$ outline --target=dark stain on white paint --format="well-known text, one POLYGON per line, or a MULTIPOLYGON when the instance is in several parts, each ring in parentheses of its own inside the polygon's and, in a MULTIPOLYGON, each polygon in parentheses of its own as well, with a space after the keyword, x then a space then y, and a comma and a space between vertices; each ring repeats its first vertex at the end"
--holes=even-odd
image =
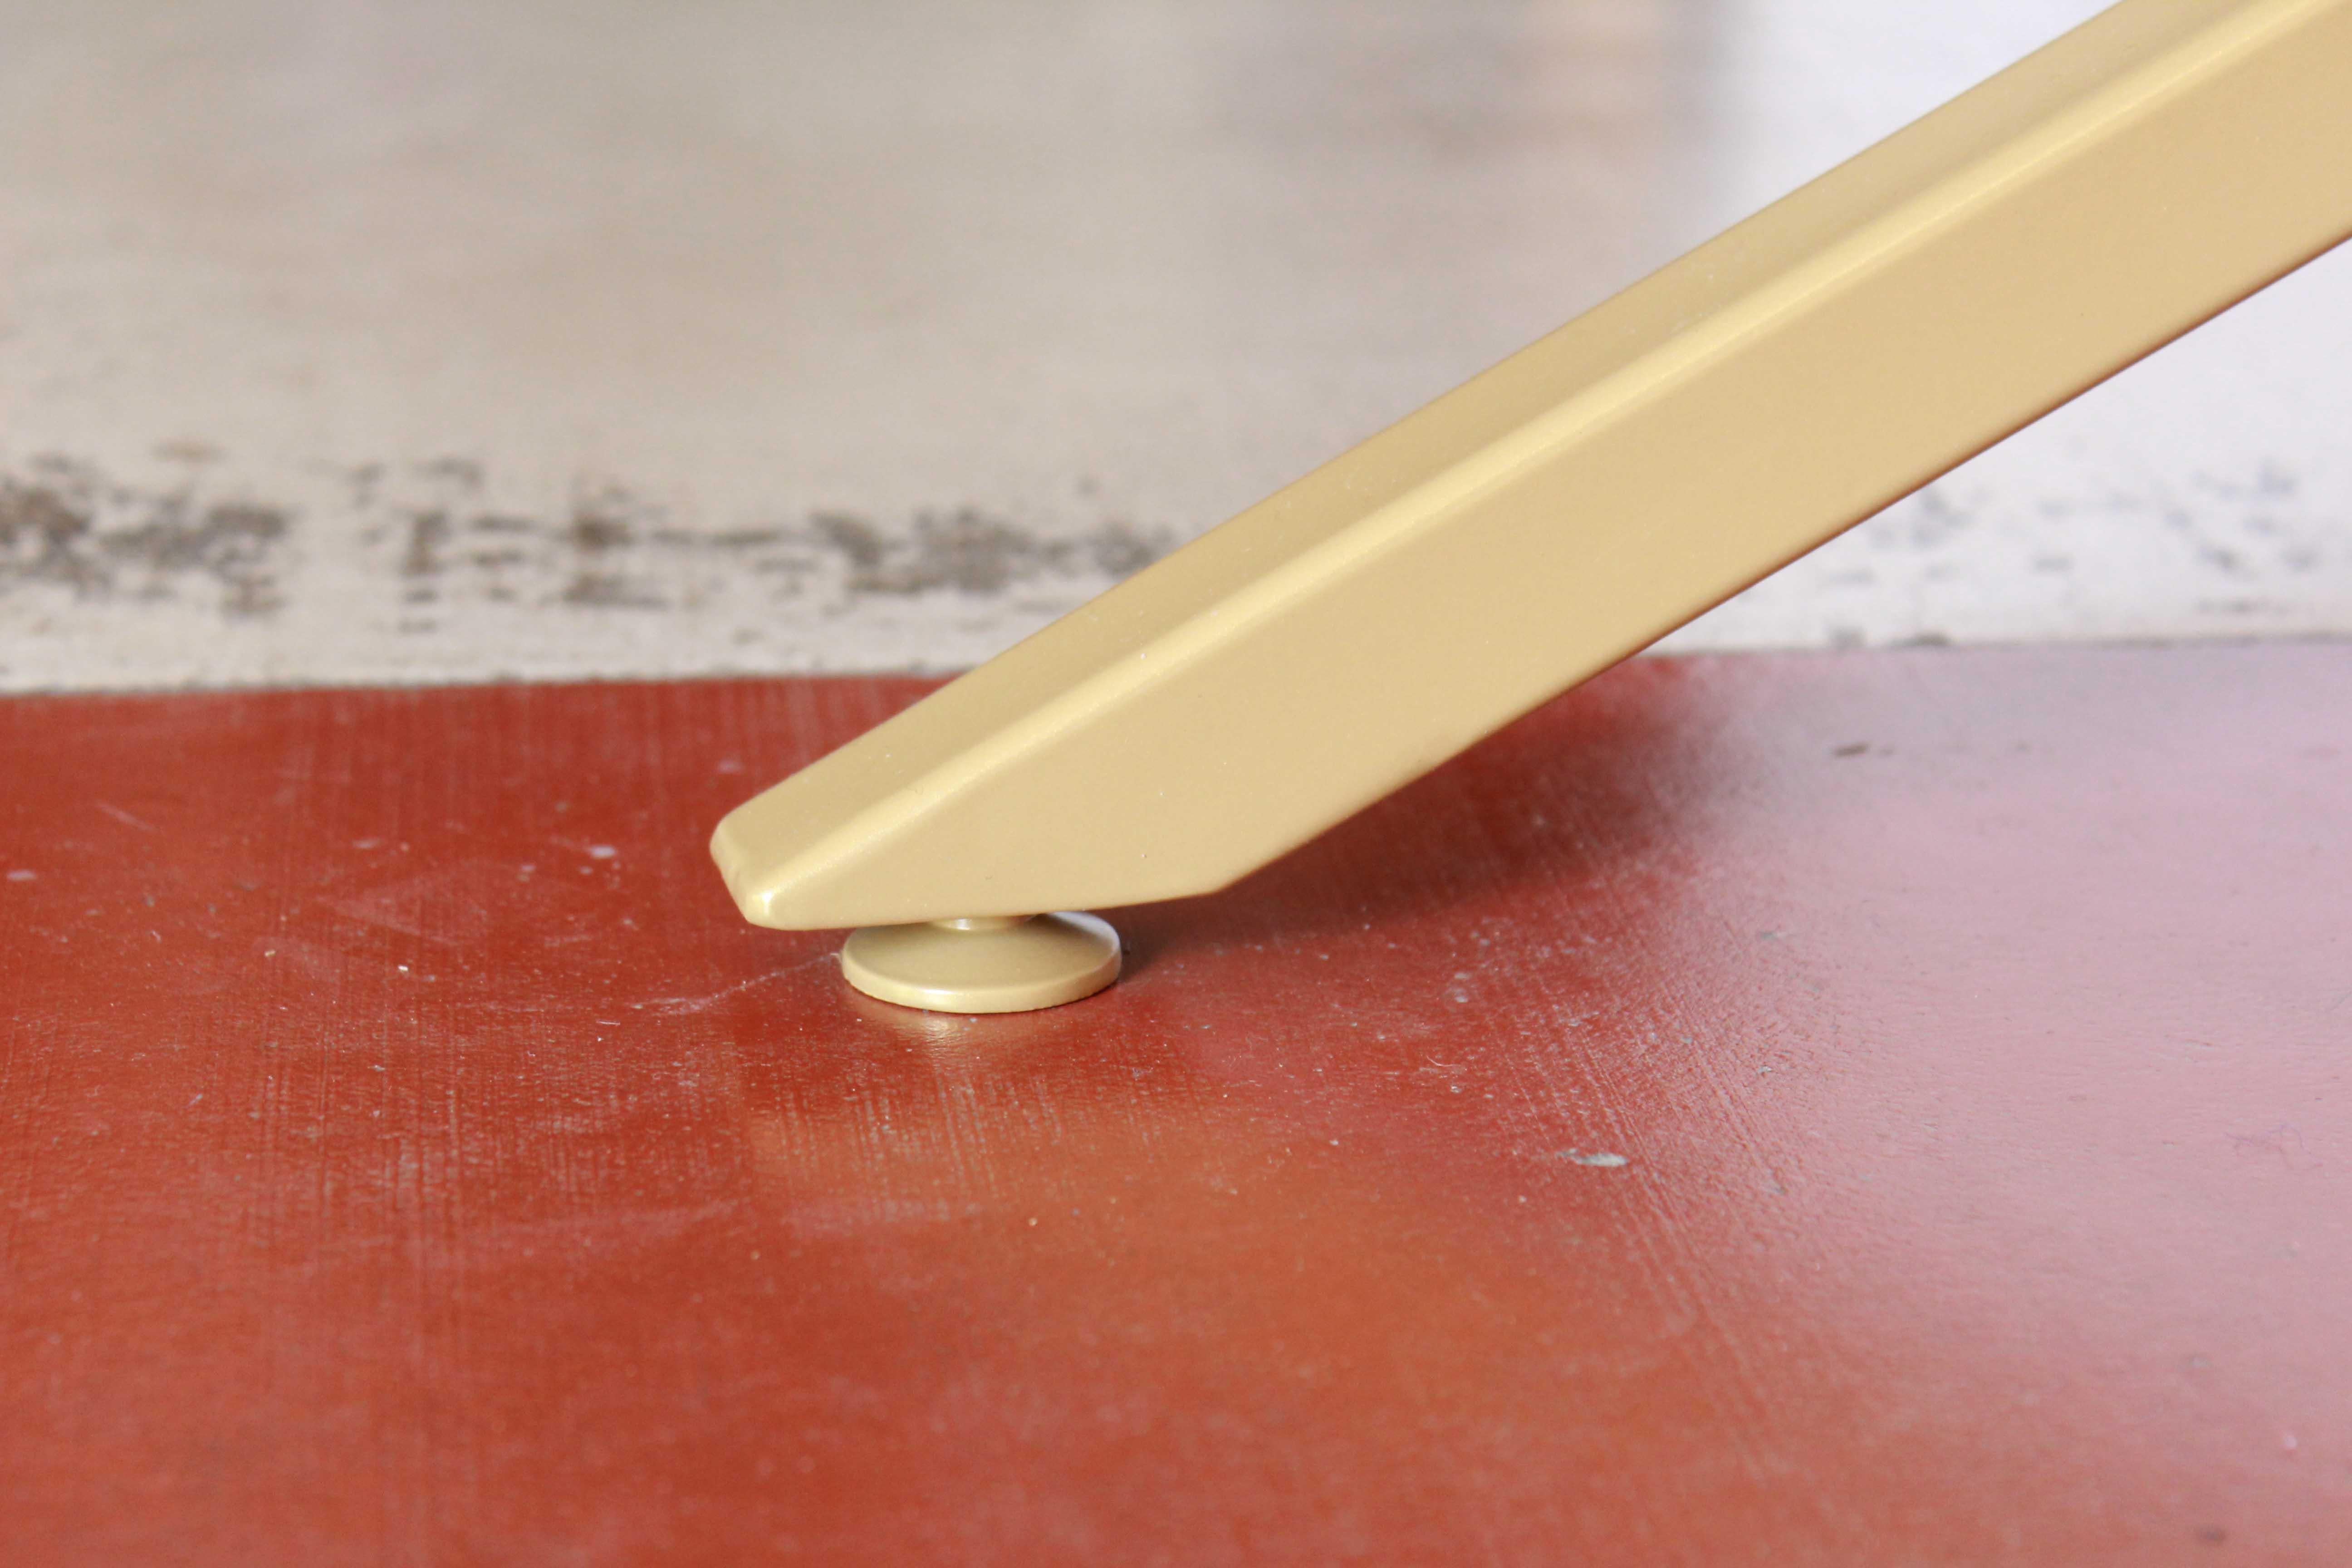
POLYGON ((144 490, 111 484, 93 466, 55 457, 35 458, 22 473, 0 473, 0 595, 30 585, 62 589, 79 600, 181 598, 194 593, 211 595, 226 619, 268 616, 282 605, 278 579, 294 520, 285 508, 234 500, 196 500, 185 487, 144 490))
POLYGON ((403 634, 434 633, 455 605, 691 613, 723 584, 759 584, 761 596, 780 603, 948 595, 995 601, 1042 582, 1124 576, 1154 561, 1173 543, 1171 533, 1109 518, 1074 534, 1030 528, 974 504, 920 510, 899 521, 841 509, 812 510, 797 521, 704 528, 673 519, 660 505, 618 483, 581 484, 568 507, 539 516, 491 502, 483 466, 460 457, 412 465, 373 463, 343 470, 344 507, 321 510, 199 496, 190 482, 147 488, 119 482, 90 463, 47 456, 0 475, 0 597, 20 589, 62 591, 79 600, 212 600, 225 619, 267 616, 283 607, 286 573, 306 531, 354 532, 379 605, 403 634))

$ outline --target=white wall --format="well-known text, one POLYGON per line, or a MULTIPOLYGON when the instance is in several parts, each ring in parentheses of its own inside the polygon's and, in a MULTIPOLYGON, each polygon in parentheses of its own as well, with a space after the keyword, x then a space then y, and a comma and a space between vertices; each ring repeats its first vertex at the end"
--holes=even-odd
MULTIPOLYGON (((91 0, 69 8, 0 0, 0 689, 951 667, 974 661, 1097 590, 1151 547, 1189 537, 2073 21, 2084 5, 1833 0, 1024 4, 698 4, 91 0)), ((2352 478, 2342 458, 2352 260, 2333 258, 1683 633, 1678 647, 2352 630, 2352 478)))

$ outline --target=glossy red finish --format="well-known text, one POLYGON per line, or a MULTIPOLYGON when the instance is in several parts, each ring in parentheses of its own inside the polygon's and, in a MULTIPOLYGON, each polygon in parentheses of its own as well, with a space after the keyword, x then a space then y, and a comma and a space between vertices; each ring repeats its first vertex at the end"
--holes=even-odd
POLYGON ((1123 913, 1131 973, 1099 999, 1033 1016, 952 1021, 866 1004, 839 982, 830 937, 741 926, 701 847, 723 808, 918 694, 910 681, 853 680, 52 700, 0 703, 0 1560, 14 1564, 973 1563, 2346 1563, 2352 1545, 2352 647, 1759 656, 1638 663, 1610 674, 1226 895, 1123 913))

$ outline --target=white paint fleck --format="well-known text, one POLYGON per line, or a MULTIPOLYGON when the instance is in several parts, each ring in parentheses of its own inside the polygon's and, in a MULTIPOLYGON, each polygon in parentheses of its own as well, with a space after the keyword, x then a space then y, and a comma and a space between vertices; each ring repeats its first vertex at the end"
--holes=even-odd
POLYGON ((1565 1151, 1564 1157, 1575 1163, 1589 1167, 1612 1169, 1627 1166, 1630 1163, 1628 1156, 1612 1152, 1587 1152, 1576 1150, 1565 1151))
POLYGON ((592 858, 600 860, 614 858, 617 854, 617 850, 614 846, 602 844, 589 846, 587 852, 592 858))
POLYGON ((37 879, 37 873, 31 869, 19 868, 10 870, 6 875, 6 879, 12 882, 28 882, 37 879))

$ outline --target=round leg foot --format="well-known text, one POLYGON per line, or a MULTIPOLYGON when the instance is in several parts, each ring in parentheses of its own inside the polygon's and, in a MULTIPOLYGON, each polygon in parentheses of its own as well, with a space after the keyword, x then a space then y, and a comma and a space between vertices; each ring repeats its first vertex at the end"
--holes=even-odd
POLYGON ((930 1011, 961 1014, 1009 1013, 1042 1009, 1078 1000, 1108 987, 1120 973, 1121 952, 1118 936, 1107 922, 1092 915, 1067 912, 1033 917, 986 918, 864 928, 852 932, 842 952, 843 973, 856 989, 882 1001, 930 1011))

